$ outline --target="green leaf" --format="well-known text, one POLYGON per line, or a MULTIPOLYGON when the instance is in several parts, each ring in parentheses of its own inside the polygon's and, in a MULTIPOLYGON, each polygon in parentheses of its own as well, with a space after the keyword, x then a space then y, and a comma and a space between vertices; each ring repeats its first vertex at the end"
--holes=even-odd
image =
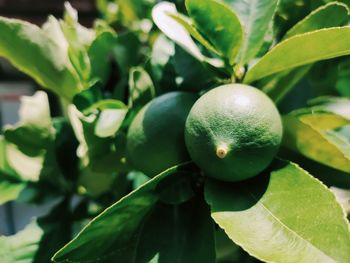
POLYGON ((22 125, 36 126, 42 128, 47 128, 51 126, 50 107, 48 97, 46 93, 42 91, 38 91, 32 96, 22 96, 20 100, 21 104, 19 111, 19 118, 22 125))
POLYGON ((307 112, 299 111, 293 112, 283 117, 284 133, 283 145, 289 149, 305 156, 313 160, 335 169, 350 173, 350 141, 345 137, 333 130, 349 124, 350 122, 342 117, 331 113, 321 112, 317 112, 317 109, 311 109, 304 110, 307 112))
POLYGON ((27 74, 35 80, 42 86, 49 89, 66 98, 70 99, 83 88, 77 77, 74 69, 69 59, 66 49, 48 36, 44 30, 32 24, 19 20, 0 17, 0 29, 1 33, 0 46, 0 55, 7 59, 20 70, 27 74))
POLYGON ((191 263, 195 262, 208 263, 216 263, 215 250, 214 225, 210 215, 210 210, 202 198, 193 198, 188 202, 178 206, 165 205, 160 203, 156 205, 152 213, 144 224, 142 234, 139 239, 137 255, 134 262, 142 263, 151 261, 151 259, 158 258, 155 262, 170 263, 191 263), (172 237, 170 238, 159 238, 161 237, 172 237))
POLYGON ((125 109, 127 108, 125 104, 121 101, 112 99, 101 99, 92 104, 92 105, 83 111, 87 115, 94 112, 94 111, 98 110, 102 111, 108 109, 125 109))
POLYGON ((257 55, 264 42, 264 38, 267 31, 268 31, 269 25, 274 16, 275 11, 277 6, 277 0, 255 0, 251 1, 237 0, 225 0, 229 5, 233 7, 240 19, 243 26, 244 26, 245 37, 240 51, 239 62, 242 65, 248 62, 257 55))
POLYGON ((335 28, 324 29, 295 36, 283 41, 273 48, 256 63, 248 72, 244 80, 245 83, 250 83, 254 81, 273 74, 300 66, 312 63, 317 61, 329 59, 350 54, 350 48, 348 44, 350 40, 350 27, 341 27, 335 28), (303 49, 299 49, 302 45, 303 49))
POLYGON ((215 54, 220 54, 201 34, 201 33, 197 31, 197 30, 190 19, 187 17, 183 15, 177 13, 169 14, 170 18, 171 17, 184 27, 190 34, 190 35, 206 48, 211 51, 215 54))
POLYGON ((169 15, 172 14, 176 14, 177 12, 175 5, 171 3, 167 2, 161 2, 155 6, 152 12, 152 15, 154 22, 161 31, 168 37, 176 43, 183 47, 186 50, 199 60, 204 60, 203 56, 199 49, 191 38, 189 34, 183 26, 172 19, 169 15))
POLYGON ((0 205, 1 205, 7 202, 15 200, 20 194, 26 186, 25 183, 17 182, 13 180, 10 179, 12 178, 6 178, 5 176, 1 175, 1 171, 0 173, 0 205))
POLYGON ((6 144, 3 136, 0 136, 0 205, 5 203, 16 199, 24 188, 25 187, 25 183, 24 183, 19 180, 14 176, 13 175, 13 171, 9 166, 7 162, 6 153, 6 144))
POLYGON ((158 175, 111 206, 94 219, 70 242, 55 254, 53 258, 55 262, 75 261, 82 262, 86 261, 93 262, 97 262, 103 260, 112 262, 116 261, 128 263, 129 262, 134 262, 137 253, 139 237, 142 231, 144 222, 155 206, 159 199, 157 192, 157 186, 163 180, 170 177, 188 177, 190 171, 194 169, 193 164, 183 164, 169 169, 158 175))
MULTIPOLYGON (((101 83, 100 82, 96 82, 95 84, 74 96, 73 100, 73 104, 76 106, 78 110, 83 112, 87 110, 94 104, 101 100, 103 100, 102 87, 101 83)), ((91 109, 94 110, 96 109, 91 109)))
POLYGON ((308 101, 308 104, 313 111, 321 111, 330 112, 343 117, 344 118, 350 120, 350 99, 346 98, 338 97, 319 97, 308 101))
POLYGON ((176 79, 177 75, 174 68, 173 61, 173 57, 175 53, 175 43, 168 38, 163 34, 159 34, 154 43, 152 49, 151 57, 148 64, 146 64, 146 68, 151 76, 155 86, 157 93, 163 93, 165 89, 167 91, 176 89, 177 87, 176 79))
POLYGON ((110 73, 110 63, 109 58, 116 43, 116 36, 115 32, 105 31, 98 34, 88 49, 88 55, 90 60, 91 66, 91 79, 97 78, 99 80, 103 83, 107 83, 106 82, 110 73))
POLYGON ((12 236, 0 236, 0 257, 2 262, 11 263, 33 262, 34 263, 45 263, 49 262, 52 255, 57 249, 70 239, 70 225, 67 216, 67 203, 63 202, 54 208, 47 216, 34 220, 21 231, 12 236))
POLYGON ((155 88, 152 81, 151 77, 148 74, 143 68, 139 67, 134 67, 136 68, 131 68, 129 75, 129 94, 130 92, 129 101, 129 107, 138 108, 142 107, 144 105, 151 100, 156 96, 155 92, 155 88))
POLYGON ((86 116, 81 112, 73 105, 69 105, 68 112, 69 118, 75 134, 79 142, 78 152, 77 153, 78 157, 82 159, 84 164, 89 165, 87 164, 99 163, 100 159, 112 153, 112 142, 110 138, 101 138, 95 135, 95 128, 97 120, 97 114, 91 114, 88 116, 86 116))
POLYGON ((250 254, 263 261, 270 262, 350 262, 350 237, 349 226, 345 214, 332 192, 305 171, 295 164, 284 161, 275 161, 268 172, 250 181, 234 184, 210 181, 206 183, 205 193, 206 199, 211 207, 212 217, 233 241, 238 244, 250 254))
POLYGON ((283 39, 286 39, 296 35, 305 33, 321 29, 326 28, 334 27, 344 25, 349 19, 349 12, 348 7, 344 4, 337 2, 332 2, 320 7, 312 12, 306 17, 291 28, 285 35, 283 39))
POLYGON ((293 69, 289 71, 278 73, 267 78, 262 80, 263 84, 259 85, 261 90, 267 94, 276 104, 280 103, 291 90, 302 80, 311 69, 311 65, 306 65, 293 69))
MULTIPOLYGON (((49 182, 58 188, 67 186, 60 166, 58 162, 57 149, 58 145, 56 139, 61 136, 60 132, 67 132, 67 130, 56 130, 50 115, 48 99, 47 95, 43 91, 39 91, 30 97, 23 97, 19 112, 20 112, 20 120, 16 125, 7 127, 4 132, 4 136, 6 141, 6 160, 8 164, 13 170, 17 178, 23 181, 28 181, 37 182, 41 180, 49 182)), ((66 155, 72 154, 66 151, 66 155)), ((63 165, 68 166, 67 163, 63 165)))
POLYGON ((78 23, 77 11, 66 1, 65 6, 64 20, 60 22, 61 29, 67 41, 68 45, 68 53, 70 60, 78 75, 82 84, 86 87, 90 85, 91 69, 91 65, 90 60, 88 54, 88 48, 96 37, 96 33, 92 30, 86 28, 82 26, 78 23))
POLYGON ((116 132, 118 131, 122 124, 124 120, 127 113, 127 109, 104 109, 100 114, 95 127, 95 134, 99 137, 103 138, 115 135, 116 132))
POLYGON ((204 56, 196 44, 192 39, 189 33, 183 25, 172 18, 172 16, 178 16, 177 13, 176 7, 173 3, 165 2, 161 2, 154 7, 152 11, 152 15, 154 22, 161 31, 168 37, 183 48, 198 60, 209 63, 214 66, 222 68, 223 64, 221 60, 209 58, 204 56))
POLYGON ((202 0, 186 0, 185 5, 190 16, 194 21, 196 27, 220 53, 224 57, 228 59, 232 65, 241 46, 243 37, 243 31, 239 19, 236 14, 232 11, 230 7, 218 1, 214 0, 200 1, 202 0))
POLYGON ((217 75, 214 74, 217 72, 212 71, 208 66, 208 65, 197 60, 191 56, 185 51, 180 47, 176 44, 175 51, 174 60, 174 64, 175 70, 181 80, 181 86, 184 90, 193 91, 199 91, 207 89, 213 87, 217 82, 217 75))
POLYGON ((90 123, 94 128, 94 134, 98 137, 102 138, 109 137, 113 135, 118 131, 122 124, 124 120, 128 110, 125 104, 118 100, 109 99, 105 99, 97 100, 98 98, 93 96, 95 94, 99 95, 98 88, 92 87, 91 89, 82 93, 77 95, 74 99, 74 101, 83 111, 77 114, 82 116, 82 113, 88 117, 84 118, 81 118, 81 120, 86 119, 86 120, 91 119, 90 123))

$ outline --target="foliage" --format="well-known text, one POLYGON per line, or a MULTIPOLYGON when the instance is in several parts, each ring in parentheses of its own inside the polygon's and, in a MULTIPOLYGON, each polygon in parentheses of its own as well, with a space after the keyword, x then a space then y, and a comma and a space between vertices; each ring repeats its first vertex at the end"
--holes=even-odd
POLYGON ((33 96, 21 98, 20 120, 17 124, 5 127, 0 139, 0 205, 11 201, 39 204, 54 200, 56 204, 48 215, 35 219, 23 230, 12 236, 0 236, 0 257, 5 263, 26 262, 147 262, 172 263, 253 262, 257 260, 269 262, 350 262, 350 255, 349 204, 338 193, 347 193, 350 186, 350 92, 349 47, 350 34, 348 1, 314 1, 176 0, 170 2, 150 0, 97 0, 101 18, 95 21, 93 28, 87 28, 79 24, 77 11, 66 2, 63 20, 50 16, 41 28, 17 19, 0 17, 0 55, 37 82, 38 87, 52 91, 60 102, 61 116, 52 117, 46 91, 37 91, 33 96), (248 180, 231 183, 210 179, 191 161, 170 167, 151 179, 133 167, 126 154, 126 136, 131 122, 142 107, 154 98, 172 91, 185 91, 200 95, 217 86, 230 83, 246 83, 263 91, 274 101, 282 114, 284 134, 281 148, 273 162, 257 176, 248 180))

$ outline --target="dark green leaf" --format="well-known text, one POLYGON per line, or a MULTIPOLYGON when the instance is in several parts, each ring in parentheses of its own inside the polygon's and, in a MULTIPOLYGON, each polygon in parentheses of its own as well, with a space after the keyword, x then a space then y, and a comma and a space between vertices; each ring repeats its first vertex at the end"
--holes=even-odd
POLYGON ((139 67, 135 67, 130 70, 129 77, 129 89, 130 94, 129 99, 129 106, 135 108, 140 108, 155 97, 155 88, 153 84, 152 80, 148 74, 143 68, 139 67))
POLYGON ((243 33, 242 27, 236 14, 226 5, 221 2, 214 0, 208 0, 204 1, 198 0, 186 0, 186 8, 196 27, 220 53, 224 57, 228 59, 232 65, 242 43, 243 33))
POLYGON ((155 177, 142 186, 123 198, 119 201, 108 208, 93 220, 81 231, 77 237, 55 254, 54 259, 55 262, 75 261, 85 262, 83 261, 97 262, 102 260, 112 262, 117 260, 120 262, 134 262, 138 246, 139 235, 143 228, 143 224, 148 216, 152 211, 159 199, 156 188, 159 183, 166 178, 187 176, 190 171, 194 169, 193 164, 184 164, 169 169, 155 177))
POLYGON ((263 43, 266 32, 267 32, 272 19, 273 19, 277 4, 278 0, 255 0, 251 1, 239 0, 224 0, 230 5, 231 5, 236 12, 240 19, 244 29, 245 37, 243 41, 242 47, 240 51, 240 56, 239 63, 243 65, 251 60, 259 51, 263 43))
POLYGON ((285 97, 306 75, 310 71, 311 65, 306 65, 293 69, 289 71, 279 73, 262 80, 263 84, 261 84, 261 90, 267 94, 276 104, 280 103, 285 97))
POLYGON ((104 31, 96 36, 94 40, 88 50, 88 55, 90 59, 91 65, 91 79, 97 78, 99 80, 103 83, 106 83, 110 73, 110 56, 115 45, 116 41, 116 33, 109 31, 104 31))
POLYGON ((140 235, 135 263, 157 262, 162 263, 191 263, 195 262, 208 263, 212 263, 216 262, 214 233, 214 225, 210 215, 209 209, 202 198, 194 198, 188 202, 178 206, 174 206, 159 204, 156 205, 152 213, 148 218, 143 227, 143 231, 140 235))

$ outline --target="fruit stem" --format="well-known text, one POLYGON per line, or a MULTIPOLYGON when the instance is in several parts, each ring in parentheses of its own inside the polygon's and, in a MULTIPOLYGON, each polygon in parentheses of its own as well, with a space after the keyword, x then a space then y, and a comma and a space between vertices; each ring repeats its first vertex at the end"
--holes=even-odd
POLYGON ((217 147, 216 153, 217 157, 219 157, 221 159, 225 158, 228 152, 227 147, 223 146, 218 146, 220 147, 217 147))

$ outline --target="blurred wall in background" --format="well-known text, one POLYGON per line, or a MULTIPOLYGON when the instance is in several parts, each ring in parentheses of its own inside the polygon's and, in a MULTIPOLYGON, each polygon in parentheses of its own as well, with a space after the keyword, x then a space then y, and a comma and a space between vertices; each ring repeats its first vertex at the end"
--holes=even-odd
MULTIPOLYGON (((3 16, 22 19, 40 25, 44 22, 49 14, 51 14, 57 17, 61 17, 62 15, 64 3, 68 0, 0 0, 0 15, 3 16)), ((80 22, 87 26, 91 26, 93 19, 91 19, 97 15, 97 12, 95 6, 95 0, 70 0, 71 5, 78 10, 79 14, 80 22)))

